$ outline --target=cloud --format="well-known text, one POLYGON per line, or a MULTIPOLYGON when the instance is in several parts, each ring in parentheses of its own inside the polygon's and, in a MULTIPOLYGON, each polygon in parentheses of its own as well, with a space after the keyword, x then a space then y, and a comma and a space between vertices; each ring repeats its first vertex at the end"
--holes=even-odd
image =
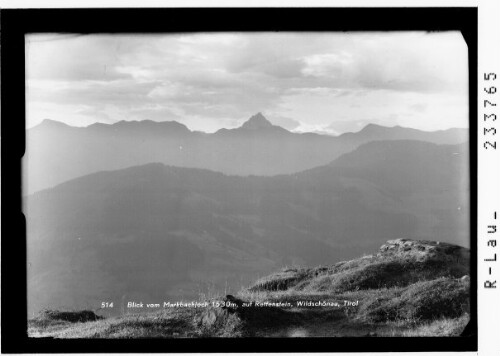
POLYGON ((275 115, 271 114, 266 116, 269 121, 273 124, 284 128, 290 131, 295 129, 302 125, 301 124, 300 122, 291 118, 284 116, 275 115))
POLYGON ((354 119, 351 120, 336 121, 325 127, 324 130, 337 134, 337 135, 348 132, 356 132, 361 130, 367 125, 371 123, 375 124, 384 125, 384 120, 378 119, 364 119, 358 120, 354 119))
POLYGON ((351 34, 346 34, 346 38, 351 38, 357 45, 356 49, 346 44, 343 50, 332 47, 321 54, 313 54, 305 57, 306 66, 303 70, 304 75, 323 79, 323 85, 331 88, 354 89, 385 90, 419 92, 440 92, 452 90, 467 90, 467 48, 459 33, 446 33, 435 36, 423 33, 394 33, 387 36, 379 34, 366 34, 358 36, 351 34))
POLYGON ((27 60, 27 74, 30 79, 63 80, 68 81, 91 80, 109 81, 129 78, 129 75, 119 72, 116 67, 117 60, 119 62, 120 50, 119 52, 120 41, 116 41, 111 38, 99 38, 99 36, 83 36, 69 37, 64 35, 60 36, 48 35, 27 35, 26 43, 27 60))
POLYGON ((147 94, 157 86, 158 82, 139 82, 129 79, 108 82, 102 81, 81 81, 75 82, 41 81, 29 81, 28 86, 29 101, 38 101, 58 103, 92 105, 98 106, 105 105, 121 105, 125 107, 130 107, 148 101, 147 94))
POLYGON ((419 113, 424 113, 427 109, 428 108, 426 104, 421 103, 418 103, 414 104, 408 106, 410 107, 408 107, 410 110, 411 111, 419 113))
POLYGON ((324 125, 310 124, 305 123, 301 122, 299 126, 292 130, 293 132, 298 133, 302 133, 311 132, 315 133, 333 135, 337 135, 337 132, 327 129, 324 125))
POLYGON ((317 54, 309 56, 304 59, 306 65, 303 69, 303 74, 318 77, 329 77, 334 79, 343 74, 344 69, 352 63, 353 57, 351 54, 344 52, 337 53, 317 54))
MULTIPOLYGON (((27 98, 32 109, 28 116, 28 125, 36 123, 42 115, 61 116, 56 112, 50 115, 49 108, 63 107, 72 122, 78 117, 82 122, 132 118, 175 119, 199 128, 214 131, 221 127, 233 127, 257 112, 268 112, 289 129, 297 129, 297 122, 314 127, 318 125, 324 128, 336 120, 388 117, 391 112, 402 111, 414 114, 408 121, 417 125, 424 122, 418 103, 426 107, 426 113, 437 113, 437 100, 448 97, 459 103, 467 92, 467 48, 459 32, 441 33, 396 33, 227 33, 152 35, 99 35, 73 36, 52 34, 27 36, 27 98)), ((463 102, 457 109, 465 110, 463 102)))

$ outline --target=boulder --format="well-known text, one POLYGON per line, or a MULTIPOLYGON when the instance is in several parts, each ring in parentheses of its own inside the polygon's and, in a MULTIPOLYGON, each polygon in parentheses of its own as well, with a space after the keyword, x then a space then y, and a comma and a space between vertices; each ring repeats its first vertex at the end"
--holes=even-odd
POLYGON ((390 240, 380 247, 379 256, 403 258, 412 260, 421 261, 431 260, 455 262, 460 264, 464 264, 468 265, 470 261, 470 250, 463 247, 451 244, 434 241, 402 239, 398 239, 394 240, 390 240))

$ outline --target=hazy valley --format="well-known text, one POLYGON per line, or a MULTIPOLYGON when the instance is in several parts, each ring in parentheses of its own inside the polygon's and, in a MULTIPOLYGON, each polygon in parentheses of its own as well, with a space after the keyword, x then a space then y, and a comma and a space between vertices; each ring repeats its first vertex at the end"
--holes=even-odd
POLYGON ((251 175, 268 176, 294 173, 330 163, 341 155, 351 151, 365 143, 377 140, 417 140, 439 144, 456 144, 468 141, 468 129, 451 129, 442 131, 428 132, 402 127, 387 127, 370 124, 357 133, 346 133, 337 137, 312 133, 293 133, 271 123, 258 113, 237 129, 221 129, 212 134, 189 130, 186 126, 175 121, 159 122, 147 121, 133 122, 121 121, 111 125, 97 123, 86 127, 72 127, 59 122, 47 120, 27 131, 24 167, 24 195, 57 185, 68 180, 103 170, 113 170, 156 162, 181 167, 209 169, 231 175, 251 175))

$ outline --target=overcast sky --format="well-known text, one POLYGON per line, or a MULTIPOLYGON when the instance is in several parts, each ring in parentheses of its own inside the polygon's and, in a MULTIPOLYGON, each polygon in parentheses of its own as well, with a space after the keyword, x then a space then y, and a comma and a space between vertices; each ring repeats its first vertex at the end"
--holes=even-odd
POLYGON ((112 123, 122 120, 180 121, 191 129, 212 132, 223 127, 230 128, 239 126, 253 114, 261 112, 274 123, 294 131, 324 131, 334 134, 358 130, 368 123, 376 123, 388 126, 398 125, 426 130, 433 130, 468 126, 467 46, 459 32, 430 33, 418 32, 395 33, 243 33, 156 35, 89 35, 85 36, 66 34, 28 35, 26 43, 27 91, 27 126, 32 127, 46 118, 61 121, 74 126, 86 126, 95 122, 112 123))

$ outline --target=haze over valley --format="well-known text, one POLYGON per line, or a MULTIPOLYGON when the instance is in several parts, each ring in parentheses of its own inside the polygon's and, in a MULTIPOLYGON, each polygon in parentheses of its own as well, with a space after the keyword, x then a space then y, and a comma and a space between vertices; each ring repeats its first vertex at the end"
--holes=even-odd
MULTIPOLYGON (((97 305, 102 298, 119 301, 132 299, 196 298, 210 288, 237 290, 265 274, 287 265, 319 265, 352 258, 376 248, 388 240, 398 238, 431 239, 469 246, 469 215, 468 176, 464 169, 468 164, 467 130, 425 132, 403 128, 387 128, 371 125, 356 133, 333 137, 310 134, 295 134, 269 123, 260 113, 239 128, 210 134, 194 133, 175 123, 162 124, 146 122, 79 128, 48 122, 37 128, 38 139, 50 142, 49 135, 58 135, 57 147, 76 147, 83 153, 80 160, 69 159, 75 151, 61 150, 46 156, 45 167, 70 165, 74 161, 72 174, 82 176, 24 197, 28 227, 28 273, 30 311, 35 312, 46 306, 80 308, 97 305), (111 168, 139 164, 122 170, 111 168), (88 154, 98 147, 102 154, 88 154), (112 162, 104 172, 105 162, 112 162)), ((60 174, 61 170, 44 170, 51 174, 60 174)))
POLYGON ((251 117, 240 127, 233 129, 221 129, 212 134, 192 131, 178 122, 156 122, 150 121, 128 122, 124 121, 109 125, 97 123, 84 128, 72 127, 62 123, 48 120, 27 131, 27 154, 25 158, 25 193, 29 194, 80 176, 104 170, 112 170, 155 162, 181 167, 204 168, 232 175, 259 175, 268 176, 294 173, 325 164, 365 143, 375 140, 418 140, 440 144, 455 144, 465 142, 468 138, 468 129, 452 129, 430 132, 400 127, 388 127, 372 124, 355 133, 346 133, 336 137, 311 133, 294 133, 271 123, 260 113, 251 117))

